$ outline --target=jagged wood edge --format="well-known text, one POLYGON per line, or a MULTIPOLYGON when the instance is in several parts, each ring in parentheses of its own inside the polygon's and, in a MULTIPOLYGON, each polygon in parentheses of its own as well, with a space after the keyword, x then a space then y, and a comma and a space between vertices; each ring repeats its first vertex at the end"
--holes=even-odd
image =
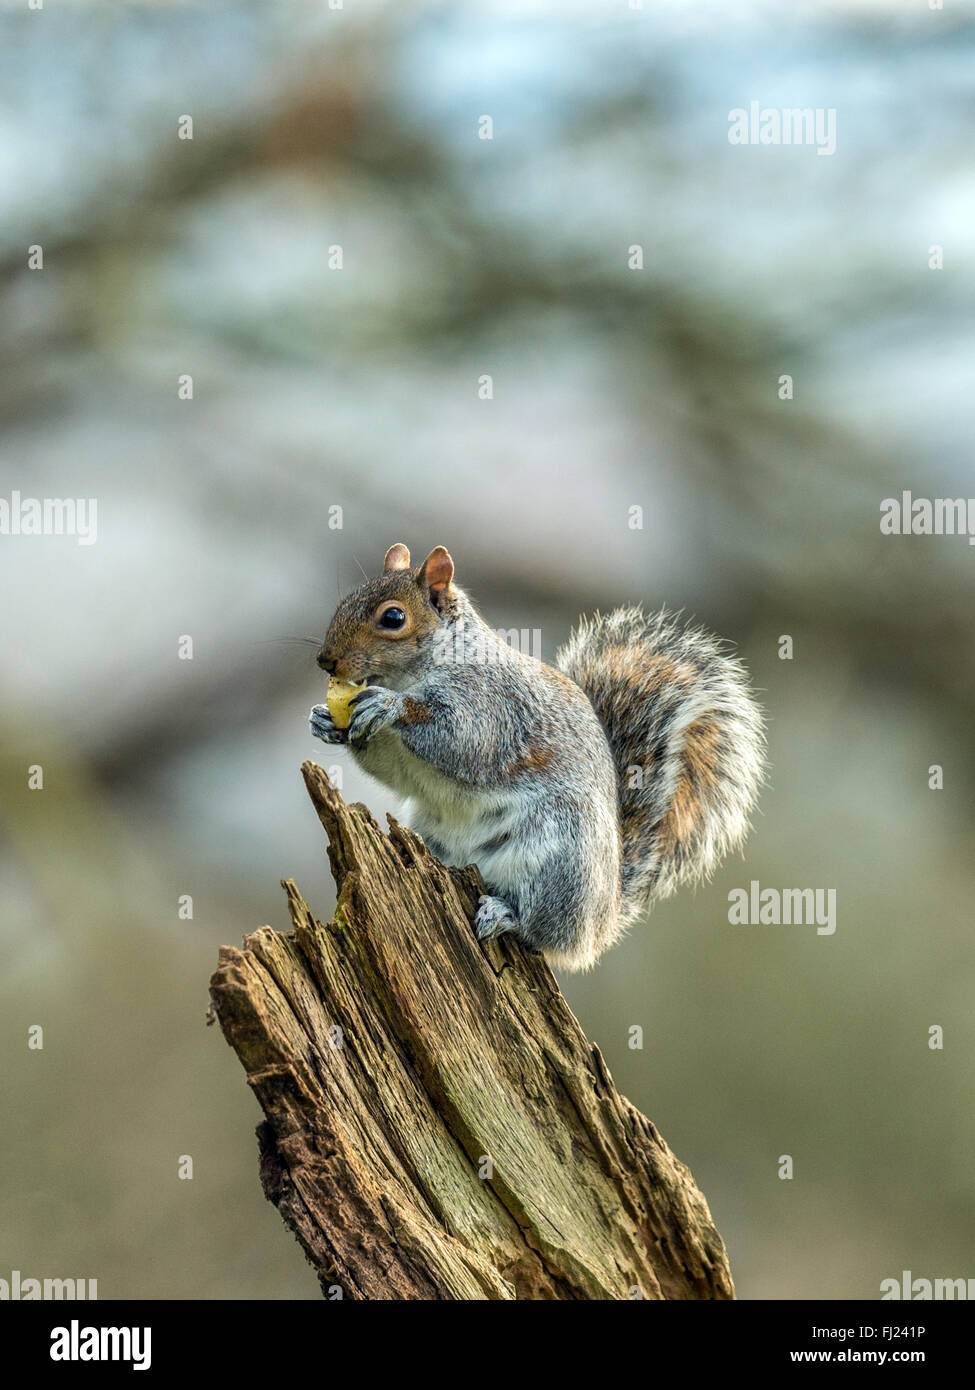
POLYGON ((267 1118, 259 1128, 263 1188, 301 1244, 326 1293, 361 1299, 517 1299, 734 1298, 727 1256, 702 1194, 650 1122, 617 1092, 599 1050, 587 1040, 545 962, 506 938, 482 948, 470 927, 481 883, 477 869, 449 870, 392 817, 384 835, 364 805, 347 806, 322 769, 309 761, 301 770, 325 832, 339 899, 332 922, 317 922, 293 881, 283 881, 294 931, 283 935, 265 927, 245 938, 243 948, 222 947, 210 994, 225 1037, 238 1055, 267 1118))

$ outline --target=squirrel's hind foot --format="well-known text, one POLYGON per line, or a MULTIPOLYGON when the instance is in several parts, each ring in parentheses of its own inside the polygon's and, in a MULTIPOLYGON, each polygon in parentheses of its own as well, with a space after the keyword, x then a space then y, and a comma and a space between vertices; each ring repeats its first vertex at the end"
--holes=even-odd
POLYGON ((518 932, 519 922, 511 907, 500 898, 489 895, 481 895, 474 920, 475 933, 479 941, 486 941, 508 932, 518 932))

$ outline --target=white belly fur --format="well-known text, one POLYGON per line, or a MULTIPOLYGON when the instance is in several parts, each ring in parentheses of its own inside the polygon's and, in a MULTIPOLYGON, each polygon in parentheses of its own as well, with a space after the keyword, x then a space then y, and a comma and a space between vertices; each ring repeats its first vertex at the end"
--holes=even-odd
POLYGON ((476 863, 485 881, 498 890, 522 883, 560 848, 553 827, 547 827, 537 806, 531 812, 530 835, 525 820, 527 810, 524 795, 503 791, 486 791, 461 785, 410 753, 396 737, 379 735, 370 744, 361 760, 365 770, 407 798, 402 819, 422 837, 434 840, 443 848, 445 862, 456 867, 476 863), (484 850, 484 844, 507 834, 510 838, 498 849, 484 850))

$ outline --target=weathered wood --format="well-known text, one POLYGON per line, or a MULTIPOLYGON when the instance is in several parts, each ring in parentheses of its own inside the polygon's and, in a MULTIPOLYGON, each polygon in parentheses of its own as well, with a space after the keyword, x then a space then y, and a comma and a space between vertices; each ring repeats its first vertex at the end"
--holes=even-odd
POLYGON ((598 1049, 587 1040, 545 963, 505 937, 482 948, 470 925, 482 883, 475 869, 449 870, 392 817, 386 836, 363 805, 347 806, 318 765, 305 763, 304 780, 330 841, 329 856, 340 894, 332 922, 318 923, 293 882, 284 882, 294 932, 284 935, 263 927, 245 939, 243 950, 223 946, 210 987, 216 1014, 267 1117, 259 1130, 263 1188, 301 1244, 325 1291, 363 1299, 725 1299, 734 1297, 726 1253, 701 1192, 648 1120, 617 1092, 598 1049))

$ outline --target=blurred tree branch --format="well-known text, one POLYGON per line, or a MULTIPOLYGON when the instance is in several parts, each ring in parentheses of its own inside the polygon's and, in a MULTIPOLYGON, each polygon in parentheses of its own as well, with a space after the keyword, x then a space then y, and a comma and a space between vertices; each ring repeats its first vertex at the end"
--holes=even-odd
MULTIPOLYGON (((241 188, 252 192, 277 230, 282 174, 327 196, 334 213, 392 225, 403 270, 356 302, 338 300, 342 343, 351 369, 405 350, 425 359, 431 377, 459 346, 520 325, 574 322, 577 341, 597 346, 626 416, 694 482, 693 546, 724 558, 732 582, 716 590, 716 602, 737 601, 742 627, 801 628, 808 649, 846 652, 865 680, 911 687, 965 730, 970 722, 975 653, 971 640, 972 584, 962 547, 880 536, 878 502, 912 483, 922 461, 890 452, 831 409, 825 365, 853 326, 895 312, 904 319, 952 312, 952 296, 925 276, 905 276, 879 264, 855 282, 837 282, 825 307, 810 297, 810 313, 784 319, 779 301, 737 296, 718 280, 693 281, 648 253, 647 274, 631 275, 594 224, 593 247, 549 236, 537 221, 504 216, 487 200, 472 166, 390 92, 405 28, 382 22, 354 38, 284 42, 262 85, 211 117, 203 140, 176 142, 171 113, 146 126, 144 159, 127 164, 104 141, 94 197, 88 173, 65 206, 40 203, 21 233, 0 244, 0 361, 7 390, 0 395, 0 422, 14 457, 28 435, 89 413, 105 419, 107 456, 128 444, 107 427, 128 418, 169 437, 173 476, 192 486, 179 455, 188 442, 161 407, 161 387, 123 376, 133 345, 202 335, 192 354, 226 353, 249 391, 246 366, 286 361, 290 373, 320 377, 338 323, 321 300, 272 299, 273 313, 235 314, 215 303, 189 329, 152 287, 166 284, 167 261, 207 257, 188 237, 241 188), (786 367, 806 382, 796 403, 779 403, 774 382, 786 367), (26 270, 26 229, 44 244, 48 268, 40 279, 26 270), (437 294, 422 271, 436 266, 437 294)), ((142 776, 148 753, 160 763, 219 730, 229 690, 254 720, 296 685, 291 672, 256 672, 250 651, 215 675, 192 706, 153 688, 86 752, 104 782, 142 776)), ((562 140, 605 142, 608 153, 634 129, 666 129, 668 64, 661 62, 652 85, 640 65, 614 89, 584 100, 562 140)), ((379 442, 373 460, 378 485, 357 484, 371 518, 398 466, 379 442)), ((590 575, 575 589, 562 577, 552 590, 572 615, 594 605, 590 575)), ((508 557, 487 548, 482 583, 496 587, 509 578, 508 557)), ((232 430, 233 392, 220 416, 198 412, 205 449, 208 430, 232 430)), ((516 585, 523 601, 544 592, 544 580, 521 571, 516 585)), ((641 175, 667 189, 668 170, 648 156, 641 175)), ((41 453, 59 465, 64 440, 54 432, 41 453)), ((597 597, 606 605, 658 595, 609 592, 597 597)), ((946 479, 939 489, 954 496, 962 489, 946 479)), ((634 470, 634 498, 646 481, 634 470)))

